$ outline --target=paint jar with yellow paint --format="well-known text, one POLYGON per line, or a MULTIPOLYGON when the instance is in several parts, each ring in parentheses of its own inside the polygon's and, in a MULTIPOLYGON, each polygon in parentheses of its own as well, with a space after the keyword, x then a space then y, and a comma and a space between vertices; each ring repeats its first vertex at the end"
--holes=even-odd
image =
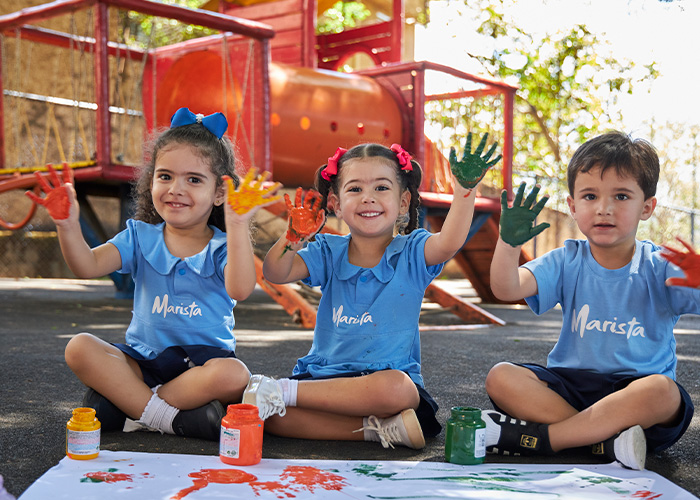
POLYGON ((66 431, 66 454, 69 458, 79 460, 86 460, 95 458, 99 455, 101 432, 101 424, 96 417, 95 408, 80 407, 73 410, 71 419, 67 422, 66 431))
POLYGON ((485 458, 486 423, 481 419, 481 410, 473 407, 451 407, 451 415, 446 424, 445 453, 446 461, 462 465, 475 465, 483 463, 485 458))

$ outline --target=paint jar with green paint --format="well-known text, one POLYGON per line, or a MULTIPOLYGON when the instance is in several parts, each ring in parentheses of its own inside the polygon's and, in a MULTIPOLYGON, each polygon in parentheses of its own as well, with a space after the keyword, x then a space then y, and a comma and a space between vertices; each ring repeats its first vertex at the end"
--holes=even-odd
POLYGON ((484 462, 486 452, 485 448, 486 424, 481 418, 481 410, 473 407, 451 407, 451 416, 446 423, 445 456, 447 462, 463 465, 476 465, 484 462))

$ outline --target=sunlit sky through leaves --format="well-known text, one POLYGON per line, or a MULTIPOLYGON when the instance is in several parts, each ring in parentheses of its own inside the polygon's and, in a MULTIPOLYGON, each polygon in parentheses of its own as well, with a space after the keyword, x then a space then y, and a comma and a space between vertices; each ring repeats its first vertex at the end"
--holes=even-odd
MULTIPOLYGON (((511 12, 521 28, 533 34, 569 29, 576 24, 584 24, 602 40, 609 40, 611 55, 620 60, 630 59, 641 67, 655 61, 660 75, 652 84, 638 85, 632 96, 624 96, 622 106, 626 130, 633 130, 653 116, 660 122, 670 121, 693 123, 700 123, 700 0, 677 0, 670 2, 655 0, 519 0, 511 12)), ((430 22, 427 27, 416 26, 416 60, 429 60, 474 73, 484 73, 478 62, 469 57, 468 53, 490 54, 495 47, 475 32, 475 25, 463 1, 431 0, 430 5, 430 22)))

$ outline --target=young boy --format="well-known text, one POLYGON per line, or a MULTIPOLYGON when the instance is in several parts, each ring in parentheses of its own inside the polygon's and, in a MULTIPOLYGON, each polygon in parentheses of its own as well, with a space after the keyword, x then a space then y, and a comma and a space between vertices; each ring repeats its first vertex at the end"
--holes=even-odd
POLYGON ((558 341, 548 356, 547 367, 534 364, 499 363, 489 371, 485 387, 497 411, 485 411, 487 447, 499 453, 552 454, 564 449, 592 445, 592 453, 634 469, 643 469, 647 450, 654 452, 668 448, 682 436, 691 421, 694 409, 689 395, 676 381, 676 358, 673 328, 682 313, 700 313, 700 289, 665 285, 666 278, 683 274, 660 255, 660 247, 650 242, 635 240, 639 222, 650 218, 656 206, 655 195, 660 163, 652 145, 640 139, 632 140, 623 133, 611 131, 586 142, 575 153, 567 169, 570 212, 586 240, 567 240, 564 245, 518 268, 520 246, 547 227, 547 223, 533 227, 533 221, 548 199, 544 197, 536 204, 537 186, 523 202, 524 183, 519 189, 511 209, 503 193, 500 236, 491 266, 491 289, 500 300, 513 301, 524 299, 538 316, 560 303, 564 321, 558 341))

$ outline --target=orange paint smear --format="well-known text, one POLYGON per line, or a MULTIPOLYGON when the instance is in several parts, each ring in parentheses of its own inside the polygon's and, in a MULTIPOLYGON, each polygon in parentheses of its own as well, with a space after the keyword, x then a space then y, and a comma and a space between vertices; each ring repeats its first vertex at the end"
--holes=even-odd
POLYGON ((260 496, 260 492, 264 491, 275 494, 277 498, 295 498, 294 493, 299 491, 296 489, 292 488, 288 485, 274 481, 267 482, 251 482, 250 485, 256 496, 260 496))
POLYGON ((200 471, 191 473, 187 476, 194 478, 193 486, 182 490, 172 497, 172 500, 180 500, 189 494, 205 487, 210 483, 225 484, 233 484, 250 483, 257 480, 256 476, 237 469, 204 469, 200 471))
POLYGON ((339 475, 310 466, 288 466, 281 475, 279 481, 258 482, 256 476, 238 469, 204 469, 198 472, 193 472, 188 475, 194 479, 193 486, 182 490, 170 499, 173 500, 181 500, 190 493, 205 488, 209 483, 226 484, 239 484, 248 483, 257 497, 264 491, 275 494, 278 499, 295 498, 297 493, 307 491, 312 493, 317 489, 340 491, 347 485, 345 478, 339 475))
POLYGON ((281 480, 291 480, 292 483, 303 485, 311 492, 316 488, 321 488, 325 490, 341 491, 346 484, 345 478, 339 475, 310 466, 288 466, 281 476, 281 480))
POLYGON ((662 495, 651 491, 645 490, 641 490, 631 494, 632 498, 641 498, 649 500, 653 500, 656 499, 661 498, 662 495))

